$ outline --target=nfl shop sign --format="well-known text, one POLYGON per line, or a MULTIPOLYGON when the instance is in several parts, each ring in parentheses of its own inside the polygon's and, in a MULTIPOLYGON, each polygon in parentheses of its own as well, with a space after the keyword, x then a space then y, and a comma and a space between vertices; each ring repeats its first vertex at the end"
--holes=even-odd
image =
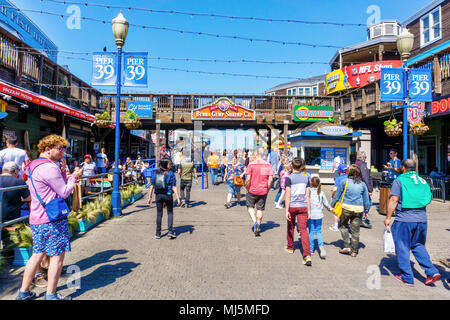
POLYGON ((210 105, 208 105, 192 110, 192 120, 255 120, 255 111, 238 105, 236 105, 226 98, 220 98, 210 105))
POLYGON ((448 97, 437 101, 433 101, 431 104, 431 115, 438 115, 450 113, 450 97, 448 97))
POLYGON ((402 66, 402 61, 398 60, 390 60, 384 61, 366 63, 349 66, 339 69, 327 74, 326 79, 327 95, 336 92, 353 88, 363 87, 380 79, 381 73, 381 68, 397 68, 402 66))

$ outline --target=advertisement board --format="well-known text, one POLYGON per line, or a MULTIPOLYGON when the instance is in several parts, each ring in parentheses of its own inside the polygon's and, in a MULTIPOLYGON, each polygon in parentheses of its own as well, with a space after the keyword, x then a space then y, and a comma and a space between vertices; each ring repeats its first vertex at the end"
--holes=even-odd
POLYGON ((347 149, 345 148, 323 147, 321 149, 321 170, 332 171, 333 167, 334 158, 338 156, 339 155, 344 163, 346 163, 347 157, 347 149))
POLYGON ((349 66, 339 69, 327 74, 326 79, 327 94, 330 94, 344 90, 348 90, 354 88, 363 87, 380 79, 381 75, 381 68, 398 68, 402 66, 403 62, 400 60, 390 60, 386 61, 382 61, 365 63, 349 66))
POLYGON ((293 121, 298 122, 310 122, 325 121, 334 122, 334 107, 330 106, 302 106, 298 105, 294 107, 294 112, 293 121))
POLYGON ((210 105, 208 105, 192 110, 192 120, 236 120, 240 121, 245 120, 255 120, 255 111, 235 104, 227 98, 220 98, 210 105))
POLYGON ((433 101, 430 105, 430 106, 427 111, 427 116, 429 117, 440 116, 449 115, 450 113, 450 97, 445 97, 438 100, 433 101))
POLYGON ((148 56, 147 52, 124 52, 124 75, 125 77, 124 86, 143 87, 147 87, 147 56, 148 56))
POLYGON ((127 101, 127 110, 131 110, 134 111, 137 116, 141 119, 152 119, 152 102, 131 101, 127 101))
POLYGON ((91 85, 110 85, 115 86, 117 78, 117 55, 112 52, 93 53, 93 61, 92 78, 91 85))

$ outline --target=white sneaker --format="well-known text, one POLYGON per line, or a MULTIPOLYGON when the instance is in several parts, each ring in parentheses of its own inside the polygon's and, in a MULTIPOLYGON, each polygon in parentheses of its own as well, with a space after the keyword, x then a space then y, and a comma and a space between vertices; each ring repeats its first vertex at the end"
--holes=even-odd
POLYGON ((325 259, 326 257, 326 252, 323 246, 319 247, 319 255, 321 259, 325 259))
POLYGON ((332 226, 331 227, 330 225, 329 230, 337 232, 338 231, 339 231, 338 227, 334 225, 332 226))
POLYGON ((277 204, 275 206, 276 209, 283 209, 283 207, 277 204))

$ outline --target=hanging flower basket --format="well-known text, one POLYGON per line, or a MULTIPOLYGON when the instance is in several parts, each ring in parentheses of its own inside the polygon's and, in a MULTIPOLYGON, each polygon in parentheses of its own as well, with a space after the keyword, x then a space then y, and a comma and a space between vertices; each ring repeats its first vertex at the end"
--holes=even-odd
POLYGON ((124 123, 126 127, 126 128, 131 129, 135 129, 139 128, 142 124, 140 121, 126 120, 125 119, 124 123))
POLYGON ((411 133, 415 135, 422 135, 428 132, 429 131, 429 127, 426 125, 422 123, 420 123, 413 125, 410 129, 411 133))
POLYGON ((96 120, 95 119, 94 124, 100 128, 109 128, 113 122, 108 120, 96 120))
POLYGON ((385 128, 385 133, 389 136, 400 136, 402 133, 402 129, 398 128, 385 128))

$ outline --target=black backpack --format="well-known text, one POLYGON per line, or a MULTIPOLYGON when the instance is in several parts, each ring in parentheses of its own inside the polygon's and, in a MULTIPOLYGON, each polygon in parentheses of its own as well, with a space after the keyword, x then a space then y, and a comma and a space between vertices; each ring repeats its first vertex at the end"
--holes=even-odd
POLYGON ((156 173, 155 180, 154 188, 157 190, 165 190, 167 189, 166 174, 164 173, 156 173))

